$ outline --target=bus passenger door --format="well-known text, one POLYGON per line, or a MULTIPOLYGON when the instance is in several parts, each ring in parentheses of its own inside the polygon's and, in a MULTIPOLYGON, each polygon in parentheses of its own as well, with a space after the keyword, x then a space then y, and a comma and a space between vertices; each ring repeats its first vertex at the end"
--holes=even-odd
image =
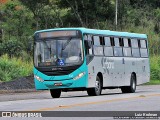
POLYGON ((115 57, 114 62, 114 71, 113 82, 114 86, 123 86, 125 82, 124 69, 125 67, 124 58, 120 57, 115 57))
POLYGON ((106 57, 102 58, 102 67, 104 72, 103 73, 104 78, 103 82, 103 86, 105 87, 108 86, 106 87, 113 86, 113 80, 114 66, 114 59, 113 61, 112 57, 106 57))
POLYGON ((132 58, 126 57, 124 58, 125 64, 125 69, 124 67, 125 71, 124 74, 125 78, 125 82, 124 85, 126 86, 130 85, 130 81, 132 72, 135 72, 136 68, 137 69, 135 65, 136 61, 135 63, 136 60, 132 58))
POLYGON ((123 45, 123 40, 124 39, 120 38, 115 37, 114 40, 114 71, 113 82, 114 86, 123 86, 125 82, 124 70, 125 64, 124 58, 123 55, 123 49, 122 51, 123 45))

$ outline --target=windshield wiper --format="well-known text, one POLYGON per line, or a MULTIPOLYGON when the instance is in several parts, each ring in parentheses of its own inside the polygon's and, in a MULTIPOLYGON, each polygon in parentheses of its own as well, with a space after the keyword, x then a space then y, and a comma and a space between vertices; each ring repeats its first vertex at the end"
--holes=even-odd
POLYGON ((62 51, 66 49, 66 48, 69 44, 72 39, 72 37, 66 41, 62 47, 61 51, 62 49, 62 51))
POLYGON ((44 40, 42 41, 46 46, 49 50, 50 48, 47 44, 46 39, 42 39, 44 40))

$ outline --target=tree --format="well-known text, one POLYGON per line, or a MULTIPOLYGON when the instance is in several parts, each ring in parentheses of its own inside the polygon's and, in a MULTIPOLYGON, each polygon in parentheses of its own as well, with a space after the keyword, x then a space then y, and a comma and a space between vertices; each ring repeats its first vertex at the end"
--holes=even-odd
POLYGON ((40 29, 39 28, 39 23, 40 19, 39 15, 43 12, 45 6, 49 4, 49 0, 33 0, 35 1, 31 0, 19 0, 20 2, 30 10, 31 10, 34 15, 36 22, 36 30, 40 29))
POLYGON ((61 14, 66 13, 63 8, 62 10, 57 7, 57 0, 34 0, 36 1, 29 0, 25 1, 27 0, 18 0, 25 6, 33 13, 35 21, 36 30, 40 29, 44 29, 56 27, 60 26, 61 28, 63 25, 63 20, 61 18, 61 14))
POLYGON ((0 20, 1 24, 0 28, 3 36, 3 40, 0 41, 3 42, 11 40, 15 40, 23 43, 23 47, 24 46, 27 44, 28 36, 34 33, 31 27, 33 18, 29 11, 22 6, 18 1, 8 1, 1 9, 0 15, 2 16, 0 20))
POLYGON ((58 6, 61 8, 67 8, 69 10, 67 15, 66 16, 66 21, 70 21, 75 26, 92 27, 97 25, 99 22, 109 20, 113 20, 114 18, 114 9, 112 3, 111 5, 111 0, 79 0, 63 0, 58 2, 58 6))

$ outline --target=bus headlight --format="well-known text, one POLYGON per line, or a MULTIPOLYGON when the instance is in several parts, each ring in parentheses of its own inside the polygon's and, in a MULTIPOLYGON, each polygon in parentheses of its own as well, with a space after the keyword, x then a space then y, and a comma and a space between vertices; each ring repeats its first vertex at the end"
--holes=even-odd
POLYGON ((76 80, 82 77, 83 75, 84 77, 85 72, 83 72, 79 74, 75 77, 72 79, 76 80))
POLYGON ((40 82, 44 82, 44 80, 38 76, 36 75, 34 75, 34 78, 38 80, 40 82))

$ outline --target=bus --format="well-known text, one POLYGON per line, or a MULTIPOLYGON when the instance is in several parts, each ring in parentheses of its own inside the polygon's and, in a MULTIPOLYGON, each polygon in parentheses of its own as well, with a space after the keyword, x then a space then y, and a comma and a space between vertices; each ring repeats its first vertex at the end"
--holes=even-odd
POLYGON ((48 29, 44 30, 36 31, 34 35, 34 76, 35 88, 38 90, 49 90, 52 98, 60 98, 61 92, 72 91, 77 91, 81 90, 87 92, 89 96, 96 96, 100 95, 103 89, 109 89, 120 88, 123 93, 134 93, 136 90, 136 86, 150 81, 150 77, 149 56, 147 35, 134 33, 105 30, 92 29, 84 28, 57 28, 55 29, 48 29))

